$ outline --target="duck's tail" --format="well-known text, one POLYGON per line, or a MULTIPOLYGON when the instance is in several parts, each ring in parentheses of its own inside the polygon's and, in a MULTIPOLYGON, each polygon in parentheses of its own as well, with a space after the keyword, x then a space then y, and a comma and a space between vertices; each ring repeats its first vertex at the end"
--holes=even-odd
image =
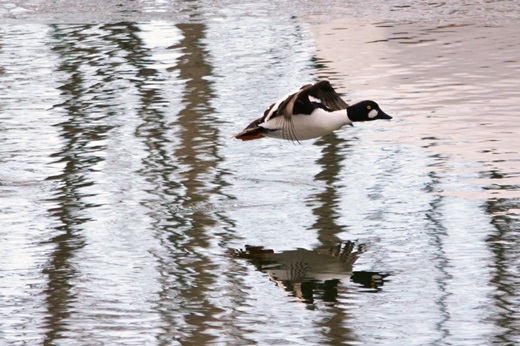
POLYGON ((263 122, 263 118, 259 118, 250 123, 246 128, 234 136, 236 139, 240 139, 244 141, 259 139, 266 136, 265 135, 266 131, 268 130, 258 125, 263 122))
POLYGON ((264 137, 265 129, 257 126, 258 127, 251 128, 247 128, 242 131, 234 136, 237 140, 238 139, 245 141, 254 140, 259 139, 264 137))

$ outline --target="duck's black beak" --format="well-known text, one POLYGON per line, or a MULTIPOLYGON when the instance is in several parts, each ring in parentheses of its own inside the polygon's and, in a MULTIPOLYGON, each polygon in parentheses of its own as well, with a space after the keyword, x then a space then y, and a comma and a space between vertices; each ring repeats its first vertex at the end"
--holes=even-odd
POLYGON ((392 117, 381 110, 380 109, 377 115, 374 119, 392 119, 392 117))

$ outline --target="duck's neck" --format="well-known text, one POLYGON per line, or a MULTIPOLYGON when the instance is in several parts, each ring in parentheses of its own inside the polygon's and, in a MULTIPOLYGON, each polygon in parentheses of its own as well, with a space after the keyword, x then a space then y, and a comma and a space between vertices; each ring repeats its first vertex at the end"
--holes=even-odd
POLYGON ((336 128, 338 128, 345 125, 351 125, 353 121, 349 118, 348 111, 344 109, 343 110, 339 110, 331 112, 329 114, 326 118, 330 120, 334 119, 335 120, 330 123, 334 123, 336 128))
POLYGON ((353 122, 360 121, 364 121, 363 114, 363 106, 359 103, 357 103, 347 107, 347 115, 350 121, 353 122))

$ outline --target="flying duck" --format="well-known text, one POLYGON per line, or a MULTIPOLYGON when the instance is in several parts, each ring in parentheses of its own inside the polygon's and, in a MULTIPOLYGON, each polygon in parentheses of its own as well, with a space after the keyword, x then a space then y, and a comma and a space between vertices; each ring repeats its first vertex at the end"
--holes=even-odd
POLYGON ((305 85, 287 95, 269 107, 261 118, 255 120, 242 131, 235 135, 235 138, 246 141, 267 137, 296 141, 305 140, 320 137, 330 133, 345 125, 353 125, 353 122, 370 121, 380 119, 393 119, 389 115, 382 111, 376 102, 368 100, 359 102, 350 106, 346 104, 336 92, 328 81, 320 81, 314 84, 305 85))

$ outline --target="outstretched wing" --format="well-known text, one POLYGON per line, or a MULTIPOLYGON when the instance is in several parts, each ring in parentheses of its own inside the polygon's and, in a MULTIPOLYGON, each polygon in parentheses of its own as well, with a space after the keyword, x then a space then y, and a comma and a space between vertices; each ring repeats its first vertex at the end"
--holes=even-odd
MULTIPOLYGON (((279 103, 276 110, 272 110, 271 114, 266 118, 266 121, 273 119, 276 127, 280 130, 286 140, 298 141, 295 131, 293 121, 293 115, 298 113, 295 108, 297 108, 298 104, 299 97, 301 93, 307 86, 304 86, 298 91, 289 95, 279 103)), ((263 125, 267 128, 270 127, 263 125)))
POLYGON ((313 85, 309 84, 303 86, 296 90, 294 90, 273 104, 265 111, 263 119, 266 122, 276 117, 283 116, 286 120, 291 121, 292 114, 298 114, 294 112, 294 106, 297 99, 302 92, 313 85))
POLYGON ((284 130, 292 126, 292 111, 296 97, 301 88, 288 94, 273 104, 264 112, 263 116, 253 121, 242 131, 235 135, 235 138, 245 140, 251 140, 263 137, 267 132, 283 128, 284 130), (268 122, 275 127, 273 128, 264 124, 268 122), (262 123, 265 126, 261 126, 262 123))
POLYGON ((321 81, 316 83, 308 88, 307 92, 311 101, 314 102, 323 104, 324 106, 332 111, 342 110, 347 108, 349 106, 347 104, 334 89, 328 81, 321 81))
POLYGON ((303 97, 306 101, 306 112, 302 112, 302 93, 306 95, 305 91, 313 85, 308 84, 303 86, 298 89, 293 91, 282 98, 265 111, 262 121, 257 125, 267 131, 280 131, 284 139, 295 141, 298 141, 295 131, 293 121, 293 115, 310 114, 316 107, 311 104, 307 96, 303 97))

